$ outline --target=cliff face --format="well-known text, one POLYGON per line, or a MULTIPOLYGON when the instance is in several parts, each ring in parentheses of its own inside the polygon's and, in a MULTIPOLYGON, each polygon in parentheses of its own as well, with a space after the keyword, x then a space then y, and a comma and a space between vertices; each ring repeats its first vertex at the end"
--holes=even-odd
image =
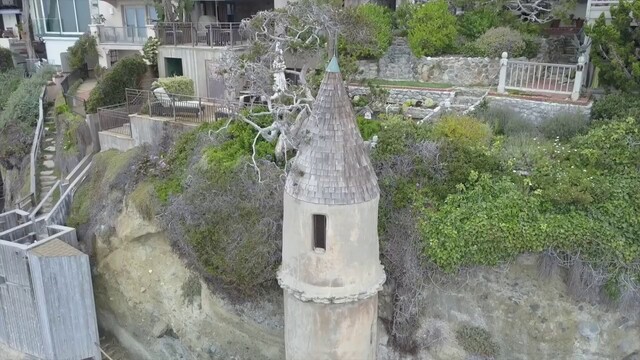
POLYGON ((94 283, 100 326, 115 335, 123 346, 127 348, 135 359, 278 359, 283 358, 282 306, 279 300, 266 298, 258 307, 250 304, 234 305, 213 294, 193 276, 170 247, 169 241, 157 227, 145 221, 131 207, 125 209, 116 221, 115 232, 108 238, 97 237, 95 246, 96 264, 94 283))
MULTIPOLYGON (((421 309, 420 349, 416 355, 401 355, 392 348, 384 326, 390 312, 390 299, 381 293, 379 331, 379 359, 425 359, 444 360, 483 359, 495 354, 497 359, 637 359, 640 352, 640 326, 637 313, 623 314, 606 306, 575 302, 568 296, 562 272, 558 272, 548 280, 539 279, 535 256, 523 256, 508 267, 475 270, 459 277, 447 285, 431 285, 425 289, 419 302, 421 309)), ((282 298, 279 292, 261 298, 259 302, 236 304, 211 292, 198 282, 171 249, 167 238, 155 225, 143 220, 131 206, 127 206, 115 222, 115 234, 96 238, 95 256, 96 260, 94 283, 100 326, 114 334, 136 359, 284 359, 282 298)))

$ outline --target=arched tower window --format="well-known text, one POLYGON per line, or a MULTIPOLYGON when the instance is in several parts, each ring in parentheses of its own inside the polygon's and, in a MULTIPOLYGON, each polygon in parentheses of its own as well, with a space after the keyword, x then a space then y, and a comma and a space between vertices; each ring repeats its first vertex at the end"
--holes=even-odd
POLYGON ((313 230, 314 246, 314 250, 321 251, 326 251, 326 216, 319 214, 313 214, 313 230))

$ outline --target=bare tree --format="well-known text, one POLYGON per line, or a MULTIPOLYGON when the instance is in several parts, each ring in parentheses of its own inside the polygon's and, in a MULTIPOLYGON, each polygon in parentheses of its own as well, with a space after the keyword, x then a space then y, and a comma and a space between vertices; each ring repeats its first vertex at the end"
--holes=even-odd
POLYGON ((483 1, 471 0, 448 0, 452 6, 469 8, 492 7, 506 9, 518 14, 525 21, 536 23, 547 23, 551 21, 562 17, 575 6, 577 0, 487 0, 483 1))
POLYGON ((309 78, 324 64, 325 54, 329 57, 336 53, 338 35, 348 37, 350 41, 369 42, 370 36, 366 26, 358 26, 359 19, 355 17, 352 9, 340 7, 330 1, 314 0, 300 0, 280 9, 260 12, 252 18, 242 22, 240 32, 251 39, 250 53, 243 55, 231 52, 222 57, 217 73, 224 78, 228 93, 228 100, 234 102, 241 89, 260 99, 265 106, 263 111, 238 113, 235 118, 245 122, 256 129, 256 142, 260 136, 270 142, 277 142, 276 155, 277 159, 284 159, 287 151, 297 147, 296 126, 311 114, 314 99, 315 87, 309 78), (267 126, 260 126, 255 119, 270 114, 274 121, 267 126))

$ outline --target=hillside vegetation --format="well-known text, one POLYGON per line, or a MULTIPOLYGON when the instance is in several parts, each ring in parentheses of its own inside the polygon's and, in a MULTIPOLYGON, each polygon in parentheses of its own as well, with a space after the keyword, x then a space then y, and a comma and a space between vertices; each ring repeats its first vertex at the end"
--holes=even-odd
MULTIPOLYGON (((611 103, 617 99, 612 96, 595 105, 593 121, 574 114, 561 114, 536 128, 509 111, 490 111, 483 107, 470 117, 445 117, 434 124, 422 125, 396 117, 357 121, 367 138, 378 134, 379 142, 371 155, 381 186, 380 227, 383 260, 400 299, 412 299, 417 283, 425 281, 434 274, 444 274, 482 265, 491 266, 512 261, 519 254, 531 252, 544 254, 539 273, 548 275, 560 267, 569 269, 569 289, 577 299, 591 301, 607 300, 623 307, 637 306, 640 269, 640 194, 636 191, 640 186, 640 126, 632 116, 638 109, 629 108, 625 113, 611 103)), ((140 213, 148 219, 157 218, 164 227, 176 251, 212 285, 244 297, 276 286, 275 271, 280 262, 282 198, 284 166, 273 161, 273 145, 260 140, 255 144, 258 175, 251 158, 255 133, 245 123, 210 123, 180 137, 166 154, 155 156, 145 152, 118 162, 121 175, 109 171, 110 184, 101 183, 104 189, 123 186, 124 173, 130 174, 126 192, 140 213)), ((417 321, 400 310, 407 305, 398 299, 392 332, 400 348, 414 349, 417 321)), ((87 222, 100 202, 89 195, 95 180, 90 178, 71 212, 75 226, 87 222)), ((92 175, 104 177, 98 170, 92 175)))

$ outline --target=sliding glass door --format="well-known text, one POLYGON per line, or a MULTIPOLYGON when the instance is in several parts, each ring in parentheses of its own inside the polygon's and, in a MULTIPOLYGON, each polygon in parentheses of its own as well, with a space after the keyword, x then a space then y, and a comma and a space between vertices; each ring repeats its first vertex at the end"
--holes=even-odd
POLYGON ((131 42, 144 42, 146 39, 146 8, 143 6, 124 6, 124 15, 125 25, 127 29, 127 35, 131 42))

